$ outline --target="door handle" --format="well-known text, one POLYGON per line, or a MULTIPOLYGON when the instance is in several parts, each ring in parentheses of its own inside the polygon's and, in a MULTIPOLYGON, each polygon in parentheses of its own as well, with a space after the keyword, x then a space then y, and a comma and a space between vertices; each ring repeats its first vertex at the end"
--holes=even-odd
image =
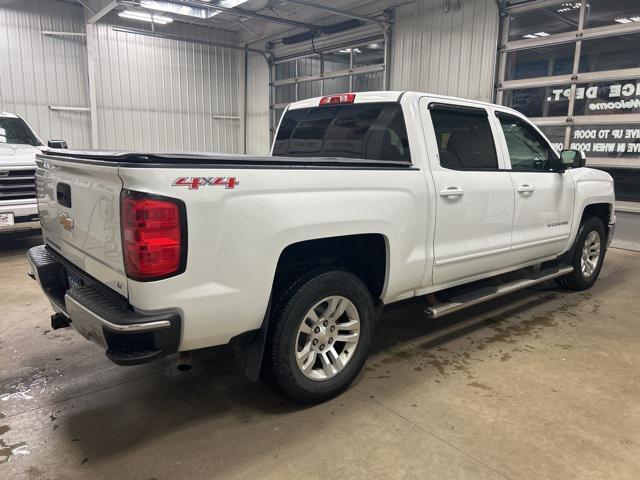
POLYGON ((464 193, 464 192, 461 188, 457 187, 448 187, 445 189, 440 191, 440 196, 443 197, 461 197, 464 193))
POLYGON ((517 187, 517 191, 520 193, 530 193, 534 192, 535 188, 532 185, 528 184, 523 184, 517 187))

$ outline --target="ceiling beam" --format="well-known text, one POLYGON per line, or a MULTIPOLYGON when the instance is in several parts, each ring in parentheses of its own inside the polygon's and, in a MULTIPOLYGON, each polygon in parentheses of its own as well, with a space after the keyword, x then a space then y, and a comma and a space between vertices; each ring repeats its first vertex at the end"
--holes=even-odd
POLYGON ((87 23, 92 24, 96 23, 109 13, 116 8, 118 4, 118 0, 112 0, 108 2, 98 10, 92 13, 94 14, 88 16, 87 23))
POLYGON ((285 2, 307 8, 318 10, 323 12, 346 17, 376 24, 384 28, 392 23, 385 19, 383 20, 372 17, 351 12, 319 4, 312 3, 301 0, 282 0, 285 2))

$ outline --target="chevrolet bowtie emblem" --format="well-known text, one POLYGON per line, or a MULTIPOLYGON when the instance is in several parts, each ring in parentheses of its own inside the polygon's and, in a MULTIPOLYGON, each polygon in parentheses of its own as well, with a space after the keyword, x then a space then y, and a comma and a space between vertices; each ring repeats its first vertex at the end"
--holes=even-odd
POLYGON ((59 222, 67 231, 71 231, 74 227, 74 220, 67 215, 66 213, 63 213, 59 215, 59 222))

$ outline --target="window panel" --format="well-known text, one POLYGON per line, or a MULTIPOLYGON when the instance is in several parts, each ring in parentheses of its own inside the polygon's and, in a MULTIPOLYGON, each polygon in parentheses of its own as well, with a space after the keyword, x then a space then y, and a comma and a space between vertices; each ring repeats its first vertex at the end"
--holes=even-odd
POLYGON ((563 126, 541 126, 540 129, 551 143, 556 152, 560 152, 564 147, 564 142, 565 132, 567 127, 563 126))
POLYGON ((626 81, 607 81, 576 85, 576 97, 574 111, 574 115, 588 115, 621 114, 640 113, 640 80, 630 80, 626 81))
POLYGON ((566 4, 560 4, 537 10, 513 14, 510 16, 509 33, 509 41, 522 40, 530 38, 542 38, 549 35, 573 31, 577 31, 579 16, 579 1, 573 1, 566 4))
POLYGON ((507 53, 505 79, 511 80, 568 74, 572 73, 575 48, 575 44, 571 43, 546 47, 542 47, 523 50, 513 51, 507 53))
POLYGON ((613 124, 607 125, 596 125, 574 126, 572 130, 570 148, 584 151, 587 157, 628 158, 636 158, 640 159, 640 124, 619 125, 613 124))
POLYGON ((587 40, 582 42, 579 72, 590 72, 621 69, 640 67, 640 33, 638 34, 633 34, 587 40))
POLYGON ((529 117, 542 117, 565 116, 568 114, 569 95, 569 89, 564 96, 564 88, 552 87, 542 87, 540 88, 532 88, 504 91, 504 97, 503 104, 520 112, 529 117), (552 91, 560 89, 560 94, 555 95, 552 91))
POLYGON ((640 22, 640 2, 637 0, 591 0, 588 3, 585 19, 585 27, 589 28, 631 23, 640 22))
POLYGON ((445 168, 457 170, 498 170, 498 163, 494 141, 488 118, 484 110, 478 113, 467 113, 463 111, 443 109, 431 109, 431 117, 433 122, 440 160, 440 165, 445 168))
POLYGON ((529 124, 516 116, 500 113, 496 116, 498 116, 505 138, 508 149, 511 162, 511 169, 515 171, 552 171, 558 162, 558 158, 555 153, 548 145, 542 136, 529 124))

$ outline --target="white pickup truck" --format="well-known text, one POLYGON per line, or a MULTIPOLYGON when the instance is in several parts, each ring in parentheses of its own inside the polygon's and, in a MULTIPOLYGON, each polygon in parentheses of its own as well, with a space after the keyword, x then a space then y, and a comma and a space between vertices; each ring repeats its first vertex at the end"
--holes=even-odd
POLYGON ((12 113, 0 111, 0 234, 40 228, 35 195, 35 155, 40 152, 43 143, 23 119, 12 113))
POLYGON ((589 288, 596 280, 615 227, 613 181, 607 173, 587 168, 580 152, 564 151, 559 156, 539 130, 518 112, 497 105, 414 92, 375 92, 335 95, 293 103, 284 111, 270 157, 223 155, 50 150, 37 157, 37 197, 45 244, 28 251, 32 271, 58 313, 52 316, 53 328, 70 326, 105 348, 107 357, 119 365, 140 364, 177 351, 184 363, 190 350, 230 343, 236 349, 238 361, 250 378, 261 376, 286 396, 309 404, 330 398, 345 389, 360 371, 368 355, 375 323, 385 304, 424 295, 427 317, 436 317, 552 278, 573 291, 589 288))

